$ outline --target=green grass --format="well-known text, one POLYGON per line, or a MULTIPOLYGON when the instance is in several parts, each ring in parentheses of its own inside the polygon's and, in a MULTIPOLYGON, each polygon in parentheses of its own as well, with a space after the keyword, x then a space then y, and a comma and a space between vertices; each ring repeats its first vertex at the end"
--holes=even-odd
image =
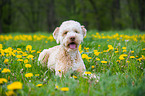
MULTIPOLYGON (((61 78, 54 75, 55 73, 46 68, 47 67, 38 66, 37 61, 39 54, 37 51, 49 48, 57 45, 55 41, 47 38, 52 34, 43 33, 39 32, 35 33, 24 34, 32 36, 32 39, 33 40, 28 40, 28 38, 25 40, 21 40, 26 37, 23 36, 17 40, 13 37, 23 35, 19 33, 12 33, 12 39, 6 40, 10 34, 6 34, 0 35, 0 44, 2 45, 2 49, 0 46, 0 78, 4 78, 8 81, 5 83, 0 83, 0 96, 4 96, 9 91, 7 88, 8 85, 16 81, 23 83, 22 89, 15 89, 14 91, 15 95, 25 96, 29 95, 30 96, 60 96, 64 95, 65 96, 119 96, 141 96, 145 95, 145 60, 143 56, 145 56, 145 50, 142 49, 145 48, 145 34, 140 32, 136 30, 112 31, 104 32, 99 33, 102 38, 92 36, 98 32, 94 30, 88 32, 87 36, 84 40, 81 45, 82 46, 81 51, 84 51, 80 54, 87 54, 92 59, 85 58, 83 59, 86 66, 87 70, 99 77, 99 83, 96 78, 89 79, 89 77, 84 78, 83 76, 79 76, 77 72, 73 74, 78 77, 75 79, 68 74, 64 77, 61 78), (27 64, 31 64, 32 68, 26 68, 23 61, 16 61, 19 59, 15 56, 12 56, 11 53, 13 50, 17 50, 17 52, 13 54, 17 55, 25 52, 29 55, 34 55, 33 60, 29 58, 27 64), (36 52, 31 53, 31 52, 26 50, 27 45, 32 45, 32 50, 36 50, 36 52), (121 54, 127 54, 124 60, 120 60, 120 62, 116 62, 119 58, 121 54), (30 78, 25 77, 25 73, 33 73, 33 76, 30 78), (11 72, 6 73, 2 73, 3 68, 8 68, 11 72), (64 92, 59 89, 63 87, 68 87, 69 91, 64 92), (97 56, 94 54, 94 50, 98 50, 98 52, 102 52, 97 56), (108 45, 112 45, 113 50, 109 50, 108 45), (37 38, 41 40, 37 40, 33 37, 35 35, 39 36, 37 38), (122 47, 126 47, 126 52, 123 52, 122 47), (18 52, 17 48, 21 48, 22 52, 18 52), (101 61, 106 61, 108 62, 102 65, 101 61), (5 58, 6 59, 10 60, 6 63, 4 62, 5 58), (13 49, 6 50, 9 46, 13 49), (35 85, 42 84, 42 86, 38 87, 35 85), (97 61, 96 58, 100 58, 100 61, 97 61), (130 56, 134 56, 136 58, 130 58, 130 56), (104 52, 104 50, 108 50, 109 52, 104 52), (88 47, 87 51, 84 47, 88 47), (39 74, 39 76, 35 76, 35 74, 39 74), (117 54, 114 52, 118 50, 117 54), (106 36, 110 36, 111 38, 106 37, 106 36), (117 32, 119 35, 115 35, 117 32), (5 54, 2 56, 2 52, 5 54), (96 68, 92 68, 93 65, 96 68), (56 88, 57 85, 60 88, 56 88), (40 34, 43 35, 41 38, 40 34), (106 38, 103 38, 104 35, 106 38), (140 61, 137 60, 140 58, 140 61)), ((25 60, 27 56, 24 56, 20 59, 25 60)))

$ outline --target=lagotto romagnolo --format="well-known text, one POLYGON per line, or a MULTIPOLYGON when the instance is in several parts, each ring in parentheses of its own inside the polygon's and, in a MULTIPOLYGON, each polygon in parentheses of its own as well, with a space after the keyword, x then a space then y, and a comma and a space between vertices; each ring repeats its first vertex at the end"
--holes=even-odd
POLYGON ((40 54, 38 60, 41 63, 39 64, 48 65, 46 66, 50 69, 54 69, 55 70, 55 74, 60 76, 61 78, 63 72, 64 74, 70 71, 70 70, 80 72, 78 73, 82 73, 85 72, 86 68, 83 61, 80 53, 78 49, 81 42, 83 42, 83 39, 86 35, 86 31, 87 31, 84 26, 81 26, 79 22, 71 20, 68 21, 64 21, 61 25, 61 26, 56 28, 53 33, 53 36, 56 41, 59 45, 60 42, 60 45, 56 46, 53 47, 48 49, 44 49, 40 54))

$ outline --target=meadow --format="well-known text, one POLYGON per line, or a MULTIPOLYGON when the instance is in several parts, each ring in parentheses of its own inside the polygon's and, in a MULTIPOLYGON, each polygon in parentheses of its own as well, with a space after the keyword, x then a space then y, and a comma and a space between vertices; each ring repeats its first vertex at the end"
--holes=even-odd
POLYGON ((25 33, 14 33, 4 34, 0 35, 0 96, 6 96, 4 95, 11 96, 50 96, 83 96, 141 96, 145 95, 145 33, 135 30, 113 31, 101 32, 95 31, 97 30, 93 30, 88 32, 86 37, 84 38, 84 42, 81 43, 79 50, 86 66, 87 71, 85 72, 84 76, 80 76, 78 73, 74 72, 73 75, 67 74, 62 77, 55 76, 54 72, 40 65, 38 67, 38 58, 39 54, 43 49, 47 49, 56 45, 56 41, 53 38, 52 33, 46 33, 40 32, 23 34, 25 33), (90 78, 90 74, 95 74, 97 78, 90 78))

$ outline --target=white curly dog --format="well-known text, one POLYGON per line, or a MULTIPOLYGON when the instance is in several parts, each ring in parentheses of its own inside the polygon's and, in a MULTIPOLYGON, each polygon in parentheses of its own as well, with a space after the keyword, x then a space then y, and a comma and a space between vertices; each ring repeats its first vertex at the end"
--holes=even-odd
POLYGON ((86 32, 87 30, 83 27, 85 26, 81 26, 79 22, 71 20, 67 21, 64 21, 61 25, 61 26, 56 28, 53 33, 53 36, 57 43, 60 43, 60 45, 47 49, 44 49, 40 54, 38 60, 41 64, 46 65, 49 69, 53 69, 55 70, 55 74, 60 76, 61 77, 63 72, 63 74, 69 72, 70 70, 79 72, 80 73, 86 72, 84 71, 86 70, 85 66, 78 49, 81 42, 83 42, 83 38, 86 36, 86 32))

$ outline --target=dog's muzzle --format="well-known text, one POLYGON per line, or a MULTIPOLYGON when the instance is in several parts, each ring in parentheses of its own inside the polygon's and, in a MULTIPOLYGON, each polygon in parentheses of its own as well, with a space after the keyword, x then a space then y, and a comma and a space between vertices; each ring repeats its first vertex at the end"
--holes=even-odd
POLYGON ((71 49, 75 49, 77 46, 78 45, 74 43, 76 42, 70 42, 72 43, 68 44, 68 47, 71 49))
POLYGON ((75 36, 72 36, 69 38, 70 42, 68 45, 69 48, 72 49, 76 49, 77 48, 77 44, 75 42, 76 39, 75 36))

